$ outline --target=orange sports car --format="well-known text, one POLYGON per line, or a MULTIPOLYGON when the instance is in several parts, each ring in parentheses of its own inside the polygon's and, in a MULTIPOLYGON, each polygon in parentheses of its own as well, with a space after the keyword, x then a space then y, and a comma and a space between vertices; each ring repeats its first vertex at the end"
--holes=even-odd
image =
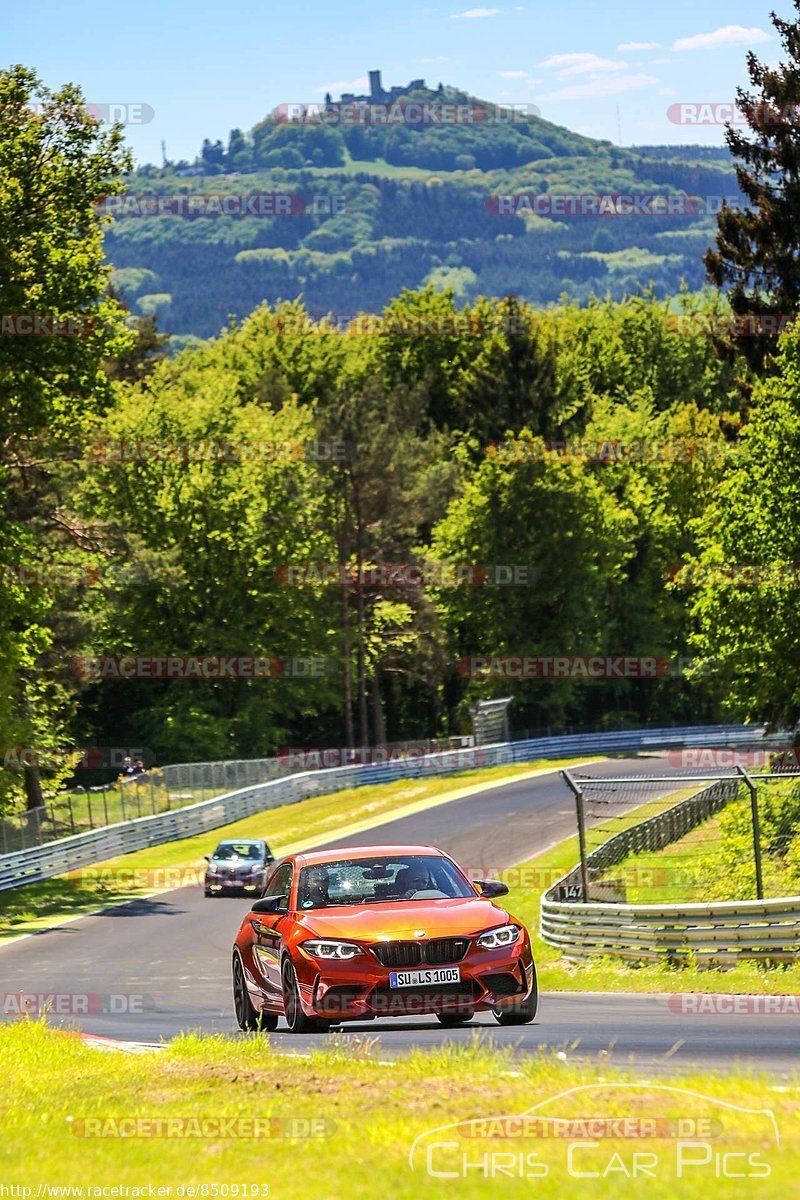
POLYGON ((476 1012, 490 1010, 502 1025, 529 1023, 537 1013, 538 990, 529 934, 523 925, 492 901, 509 890, 499 880, 472 883, 452 859, 436 848, 420 846, 374 846, 302 853, 285 857, 271 869, 262 898, 254 902, 240 929, 233 948, 233 988, 236 1019, 242 1030, 275 1029, 282 1015, 293 1033, 320 1032, 340 1022, 390 1016, 435 1015, 444 1026, 468 1022, 476 1012))

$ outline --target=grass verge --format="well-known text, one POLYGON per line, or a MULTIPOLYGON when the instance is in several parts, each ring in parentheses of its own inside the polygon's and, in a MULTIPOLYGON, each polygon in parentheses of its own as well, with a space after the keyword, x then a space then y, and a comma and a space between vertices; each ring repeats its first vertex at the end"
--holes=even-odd
POLYGON ((574 1066, 552 1054, 519 1059, 511 1051, 472 1042, 413 1052, 390 1066, 375 1061, 369 1041, 336 1043, 301 1058, 273 1050, 267 1037, 185 1036, 154 1055, 96 1050, 39 1022, 23 1021, 0 1027, 0 1049, 6 1078, 0 1105, 4 1137, 0 1155, 3 1183, 32 1190, 7 1194, 36 1198, 38 1187, 81 1187, 84 1198, 109 1187, 169 1189, 161 1195, 277 1199, 305 1194, 312 1178, 314 1195, 352 1200, 386 1194, 397 1200, 446 1197, 481 1200, 500 1186, 506 1197, 591 1198, 647 1196, 649 1200, 695 1200, 734 1195, 791 1196, 800 1163, 800 1087, 773 1087, 765 1076, 697 1073, 674 1084, 641 1079, 612 1067, 574 1066), (554 1126, 541 1120, 524 1126, 468 1124, 477 1120, 525 1113, 537 1105, 538 1117, 560 1117, 577 1123, 559 1137, 542 1135, 554 1126), (607 1134, 587 1135, 579 1121, 602 1119, 607 1134), (616 1117, 636 1124, 610 1125, 616 1117))
POLYGON ((508 780, 554 771, 575 759, 486 768, 458 774, 355 788, 271 809, 201 835, 124 855, 42 882, 0 893, 0 941, 36 930, 61 919, 79 916, 102 906, 147 895, 169 888, 189 884, 201 885, 205 864, 203 856, 210 853, 220 839, 227 837, 265 837, 276 855, 316 842, 333 839, 413 812, 415 808, 443 802, 468 790, 508 780))

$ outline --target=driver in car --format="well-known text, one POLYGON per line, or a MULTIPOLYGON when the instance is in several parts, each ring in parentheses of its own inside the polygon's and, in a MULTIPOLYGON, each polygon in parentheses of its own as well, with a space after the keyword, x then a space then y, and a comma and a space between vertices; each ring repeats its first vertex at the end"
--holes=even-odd
POLYGON ((428 871, 420 862, 409 864, 398 872, 395 882, 398 899, 410 899, 419 891, 427 890, 430 886, 428 871))

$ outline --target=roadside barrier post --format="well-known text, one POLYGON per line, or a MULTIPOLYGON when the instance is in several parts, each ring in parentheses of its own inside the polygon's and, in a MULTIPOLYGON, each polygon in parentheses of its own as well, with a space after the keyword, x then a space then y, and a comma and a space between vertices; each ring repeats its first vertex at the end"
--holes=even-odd
POLYGON ((738 765, 737 770, 749 790, 751 803, 752 819, 753 841, 757 897, 760 901, 763 897, 763 887, 760 826, 757 790, 757 785, 742 766, 738 765))
POLYGON ((583 792, 571 776, 568 770, 562 770, 560 774, 575 796, 578 828, 582 898, 583 902, 587 903, 589 898, 587 860, 585 830, 585 813, 583 792))

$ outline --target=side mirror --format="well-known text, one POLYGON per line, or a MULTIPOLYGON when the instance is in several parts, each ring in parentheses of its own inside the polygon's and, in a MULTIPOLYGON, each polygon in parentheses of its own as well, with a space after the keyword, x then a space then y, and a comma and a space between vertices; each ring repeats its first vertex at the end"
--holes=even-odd
POLYGON ((211 857, 209 855, 205 855, 204 858, 205 861, 209 862, 211 861, 211 857))
POLYGON ((497 880, 491 880, 485 881, 481 880, 477 880, 474 885, 479 888, 482 897, 491 899, 507 895, 509 893, 509 889, 507 885, 501 881, 497 880))
POLYGON ((271 914, 288 911, 286 904, 288 900, 288 896, 283 895, 267 897, 257 900, 251 905, 251 911, 256 913, 271 914))

